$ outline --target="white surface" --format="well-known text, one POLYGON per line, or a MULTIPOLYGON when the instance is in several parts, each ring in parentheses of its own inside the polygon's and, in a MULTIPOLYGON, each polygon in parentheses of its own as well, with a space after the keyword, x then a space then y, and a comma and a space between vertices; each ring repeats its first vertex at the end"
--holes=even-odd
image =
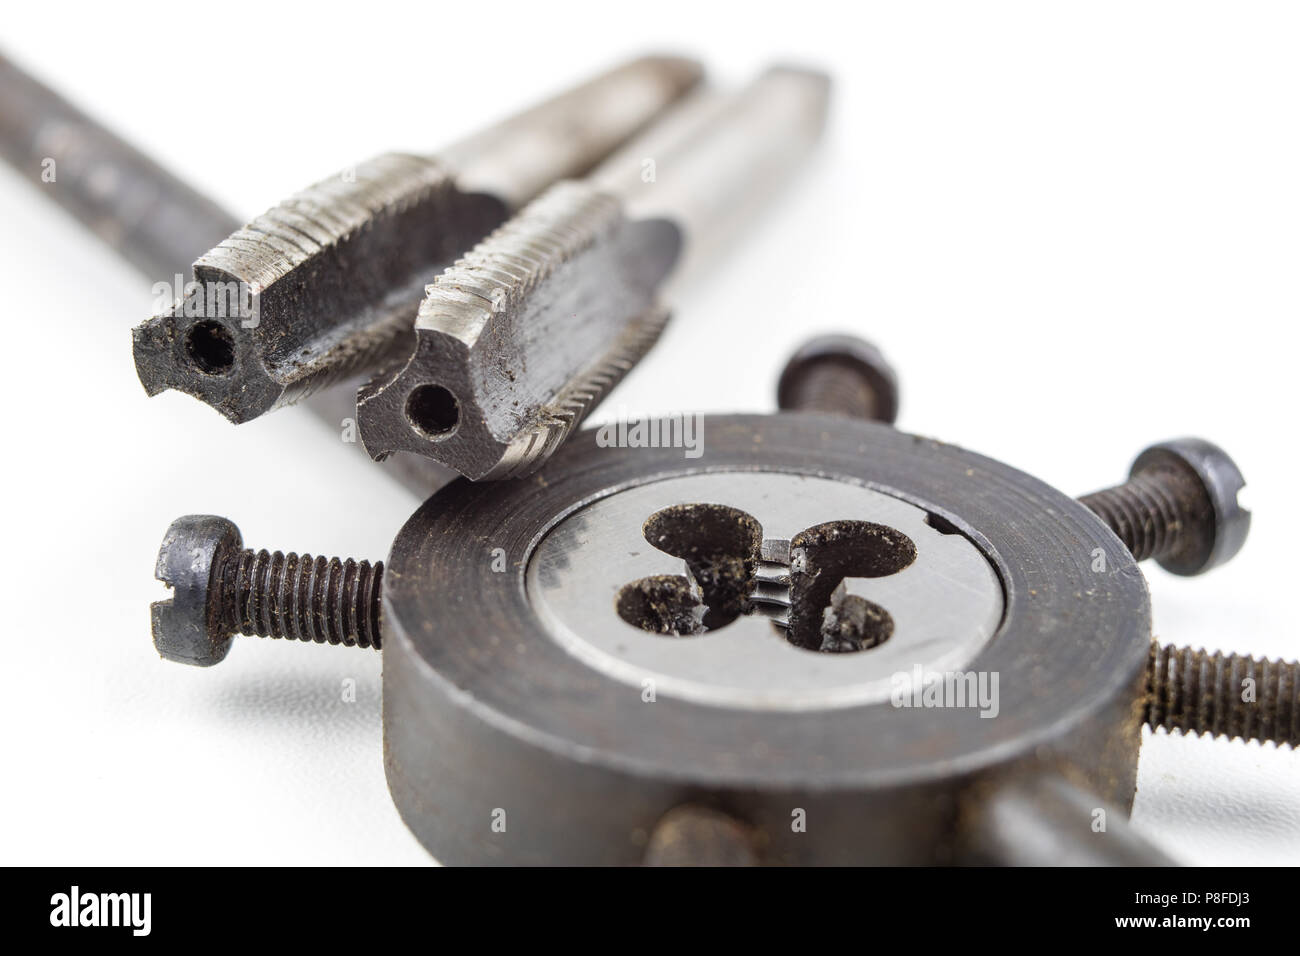
MULTIPOLYGON (((432 148, 629 53, 654 48, 695 52, 725 81, 740 82, 773 58, 822 64, 837 80, 828 140, 814 164, 718 270, 680 293, 671 331, 610 402, 639 412, 767 410, 775 374, 793 345, 815 330, 852 330, 878 340, 904 378, 903 428, 959 442, 1079 494, 1114 481, 1147 442, 1190 432, 1225 444, 1246 472, 1256 526, 1240 559, 1206 578, 1183 580, 1150 570, 1158 634, 1178 642, 1295 658, 1295 440, 1294 353, 1300 247, 1300 19, 1287 4, 674 4, 313 4, 297 15, 273 5, 222 2, 220 16, 173 4, 7 7, 4 51, 236 211, 251 216, 313 180, 384 149, 432 148)), ((384 788, 380 751, 378 654, 241 639, 224 665, 209 672, 160 663, 149 642, 147 605, 165 592, 151 577, 156 547, 172 518, 195 510, 232 516, 251 545, 381 557, 414 502, 301 410, 282 411, 237 429, 177 392, 147 401, 133 373, 128 330, 149 313, 149 284, 7 168, 0 171, 0 288, 4 288, 7 383, 5 621, 0 861, 11 863, 423 863, 429 859, 400 823, 384 788), (357 680, 357 703, 341 702, 341 680, 357 680)), ((1205 864, 1300 862, 1300 755, 1270 747, 1159 736, 1143 746, 1136 823, 1184 859, 1205 864)))

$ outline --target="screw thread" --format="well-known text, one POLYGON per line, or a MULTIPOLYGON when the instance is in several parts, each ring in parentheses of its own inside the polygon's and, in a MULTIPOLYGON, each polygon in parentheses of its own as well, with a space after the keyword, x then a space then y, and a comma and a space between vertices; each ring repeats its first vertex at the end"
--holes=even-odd
POLYGON ((223 626, 244 635, 290 639, 309 642, 380 648, 379 613, 383 563, 276 552, 245 550, 225 561, 221 570, 220 613, 223 626))
POLYGON ((1300 747, 1300 663, 1194 650, 1190 648, 1153 644, 1148 683, 1146 722, 1155 728, 1263 741, 1300 747))
POLYGON ((792 410, 836 414, 864 420, 878 420, 878 409, 874 388, 855 365, 825 358, 790 382, 786 407, 792 410))
POLYGON ((1164 557, 1178 547, 1180 534, 1186 526, 1184 512, 1185 492, 1178 486, 1183 477, 1171 470, 1159 470, 1134 476, 1126 483, 1081 497, 1079 501, 1099 516, 1123 542, 1136 561, 1164 557))

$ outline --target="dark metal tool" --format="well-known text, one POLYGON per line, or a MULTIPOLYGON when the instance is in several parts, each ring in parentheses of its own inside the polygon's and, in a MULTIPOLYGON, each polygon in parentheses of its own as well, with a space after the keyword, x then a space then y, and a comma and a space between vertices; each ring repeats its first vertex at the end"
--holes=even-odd
MULTIPOLYGON (((8 60, 0 56, 0 154, 150 279, 171 284, 203 250, 218 249, 217 258, 242 271, 254 258, 267 270, 258 283, 287 268, 268 290, 241 275, 220 276, 209 270, 171 318, 160 318, 136 330, 143 339, 147 382, 184 381, 239 418, 278 393, 272 376, 283 373, 284 395, 315 390, 304 404, 336 433, 355 417, 356 379, 322 391, 319 387, 382 354, 384 336, 392 334, 395 355, 410 350, 396 341, 408 335, 422 289, 420 276, 431 277, 507 213, 556 178, 585 170, 697 83, 702 71, 693 61, 657 56, 632 62, 444 151, 441 160, 448 179, 435 189, 435 175, 380 182, 369 175, 380 169, 432 171, 435 160, 383 157, 362 176, 353 169, 276 208, 244 231, 240 221, 8 60), (453 223, 421 220, 418 213, 437 213, 445 199, 459 210, 499 206, 479 232, 448 243, 443 261, 420 261, 413 251, 435 249, 453 223), (272 373, 265 360, 274 353, 290 357, 272 373), (381 289, 374 281, 380 274, 405 286, 381 289), (405 294, 409 308, 404 323, 394 318, 405 294), (320 222, 315 230, 301 218, 306 206, 320 222), (367 312, 366 295, 382 298, 367 312), (410 240, 410 248, 385 247, 410 240)), ((456 474, 420 456, 397 455, 383 469, 422 498, 456 474)))
POLYGON ((358 423, 366 450, 378 460, 397 450, 428 456, 475 480, 517 477, 536 470, 657 339, 669 314, 658 298, 663 282, 690 257, 702 257, 806 155, 824 126, 829 82, 823 74, 797 69, 772 69, 737 95, 704 98, 678 112, 583 181, 557 184, 432 282, 418 311, 414 351, 405 362, 358 393, 358 423))
POLYGON ((239 529, 227 519, 208 515, 190 515, 173 522, 160 549, 155 575, 172 589, 172 599, 152 605, 152 626, 156 648, 165 659, 198 666, 211 666, 226 658, 234 633, 380 649, 379 600, 384 563, 244 549, 239 529))
POLYGON ((408 351, 411 326, 426 283, 514 210, 555 181, 585 172, 694 86, 702 73, 693 61, 659 57, 628 63, 434 156, 389 153, 350 168, 299 193, 234 232, 194 262, 194 282, 173 308, 139 326, 134 333, 135 360, 141 380, 150 395, 172 387, 198 397, 238 424, 361 373, 372 371, 390 355, 408 351))
POLYGON ((357 629, 338 640, 353 644, 378 619, 384 657, 385 761, 391 793, 407 825, 440 860, 450 863, 859 863, 1167 864, 1173 861, 1129 824, 1142 725, 1300 745, 1300 664, 1154 645, 1140 559, 1194 553, 1200 571, 1238 552, 1248 523, 1235 502, 1241 475, 1218 448, 1184 439, 1138 457, 1137 478, 1117 515, 1092 496, 1076 501, 997 461, 886 427, 898 400, 896 374, 875 347, 847 336, 820 336, 798 350, 780 377, 780 415, 707 417, 698 459, 675 447, 603 447, 596 429, 576 434, 530 482, 453 483, 431 497, 399 533, 380 580, 380 566, 246 551, 225 519, 195 516, 175 522, 159 556, 159 575, 175 587, 174 605, 154 605, 154 640, 165 657, 195 662, 235 631, 322 641, 317 608, 357 629), (928 676, 948 678, 969 697, 926 707, 928 676), (330 589, 316 565, 354 569, 355 586, 330 589))
POLYGON ((623 863, 719 859, 718 833, 749 848, 726 857, 773 863, 1169 863, 1126 819, 1134 797, 1141 725, 1256 736, 1295 745, 1298 664, 1225 662, 1218 683, 1153 646, 1147 588, 1132 556, 1095 512, 1027 475, 969 451, 825 412, 786 414, 706 418, 703 455, 690 461, 676 448, 601 448, 592 430, 575 436, 530 483, 450 484, 421 508, 393 542, 383 591, 385 754, 390 790, 407 825, 440 860, 451 863, 623 863), (703 805, 715 816, 698 827, 681 826, 681 809, 703 805), (727 587, 750 606, 711 624, 710 613, 730 605, 727 587), (504 836, 484 823, 497 808, 510 818, 504 836), (744 527, 757 520, 762 544, 727 530, 744 527), (686 506, 691 519, 674 528, 662 520, 686 506), (1239 699, 1246 677, 1258 679, 1258 697, 1239 699), (504 551, 505 574, 492 571, 492 549, 504 551))
MULTIPOLYGON (((153 638, 163 657, 200 665, 222 660, 234 633, 383 648, 386 769, 393 798, 412 832, 444 862, 709 863, 837 862, 1168 863, 1128 822, 1142 725, 1300 746, 1300 664, 1153 643, 1148 594, 1136 563, 1150 557, 1175 574, 1199 574, 1233 558, 1245 542, 1250 518, 1236 500, 1244 479, 1221 448, 1191 438, 1157 445, 1140 454, 1126 483, 1075 501, 1002 463, 887 427, 897 408, 897 379, 876 349, 847 337, 823 337, 800 349, 781 377, 778 415, 709 417, 691 457, 673 444, 615 448, 584 431, 553 455, 532 482, 453 483, 430 498, 398 534, 387 565, 245 549, 233 523, 210 516, 183 517, 168 529, 156 570, 174 594, 153 607, 153 638)), ((33 129, 74 175, 55 196, 147 271, 167 261, 170 244, 228 225, 219 209, 3 62, 0 69, 0 143, 16 165, 33 168, 33 129)), ((686 203, 670 189, 624 199, 628 221, 657 221, 630 209, 648 200, 716 225, 724 210, 686 203)))

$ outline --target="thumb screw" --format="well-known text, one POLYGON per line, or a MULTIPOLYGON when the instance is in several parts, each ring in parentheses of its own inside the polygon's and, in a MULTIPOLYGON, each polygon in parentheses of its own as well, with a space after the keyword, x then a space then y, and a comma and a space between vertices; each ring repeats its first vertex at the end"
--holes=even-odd
POLYGON ((1187 438, 1155 445, 1142 452, 1134 462, 1127 483, 1081 497, 1079 501, 1097 514, 1116 534, 1138 562, 1152 557, 1166 570, 1178 575, 1196 575, 1229 561, 1242 547, 1250 528, 1250 512, 1238 506, 1238 493, 1246 482, 1232 459, 1220 448, 1204 440, 1187 438))
POLYGON ((208 667, 225 659, 234 633, 312 642, 381 648, 379 619, 383 563, 244 549, 238 527, 223 517, 192 514, 175 520, 167 531, 157 559, 156 577, 173 588, 172 599, 152 604, 152 630, 156 650, 167 660, 208 667))
POLYGON ((823 335, 811 339, 798 349, 785 366, 778 383, 778 406, 783 410, 827 413, 892 424, 897 416, 899 397, 897 376, 878 348, 863 340, 848 335, 823 335))

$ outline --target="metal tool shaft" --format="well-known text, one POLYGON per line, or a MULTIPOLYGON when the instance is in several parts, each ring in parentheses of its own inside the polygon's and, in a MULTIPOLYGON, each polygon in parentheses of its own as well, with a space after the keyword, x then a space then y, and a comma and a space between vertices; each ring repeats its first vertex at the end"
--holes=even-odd
POLYGON ((710 91, 697 94, 600 165, 588 180, 595 189, 619 197, 630 220, 671 220, 683 236, 683 250, 674 266, 674 276, 690 273, 706 264, 749 218, 770 201, 772 193, 807 156, 825 127, 831 81, 824 73, 791 67, 772 67, 731 97, 710 91))
MULTIPOLYGON (((205 250, 228 249, 207 263, 209 280, 256 286, 261 297, 277 275, 291 308, 277 317, 273 290, 270 317, 262 309, 247 330, 237 316, 210 317, 205 309, 144 325, 146 380, 151 394, 173 384, 209 400, 237 421, 299 397, 337 433, 355 413, 356 377, 407 338, 424 284, 507 211, 559 177, 583 173, 700 80, 701 69, 694 61, 650 56, 620 66, 447 149, 441 164, 415 157, 396 157, 409 189, 396 188, 392 178, 357 184, 356 168, 325 183, 305 219, 303 203, 291 200, 277 222, 249 227, 7 59, 0 57, 0 154, 152 280, 171 280, 205 250), (447 217, 422 225, 419 232, 443 252, 413 261, 406 224, 418 223, 431 198, 445 198, 449 190, 436 186, 445 166, 475 213, 459 221, 469 231, 446 237, 447 217), (266 373, 255 342, 258 327, 292 371, 277 381, 266 373), (369 214, 349 225, 340 221, 358 210, 350 198, 336 194, 350 187, 370 201, 369 214), (312 294, 303 297, 296 278, 303 277, 312 294), (303 316, 303 302, 323 308, 303 316), (253 262, 270 271, 247 271, 253 262), (479 190, 500 190, 500 199, 479 190), (314 254, 302 254, 315 241, 314 254)), ((454 474, 428 458, 399 455, 386 470, 423 498, 454 474)))
POLYGON ((174 273, 186 271, 195 254, 220 242, 241 225, 234 217, 4 57, 0 55, 0 151, 8 163, 32 181, 148 277, 169 280, 174 273))
POLYGON ((704 74, 696 61, 668 56, 652 56, 633 60, 440 151, 438 158, 452 170, 462 191, 492 194, 516 210, 558 180, 585 175, 697 84, 704 74))
POLYGON ((656 341, 669 315, 658 297, 687 254, 694 259, 718 244, 744 211, 770 195, 773 186, 811 146, 824 121, 829 84, 824 74, 775 68, 739 93, 683 105, 588 179, 557 183, 432 282, 421 304, 411 358, 358 393, 358 421, 367 451, 378 460, 398 450, 435 459, 474 479, 516 478, 538 469, 656 341))
MULTIPOLYGON (((185 271, 196 254, 216 244, 239 228, 239 220, 7 59, 0 56, 0 152, 16 170, 31 177, 50 196, 148 278, 157 278, 185 271)), ((383 470, 422 499, 455 475, 433 461, 414 456, 399 456, 383 470)), ((355 415, 354 381, 321 393, 305 403, 337 437, 344 419, 355 415)))
POLYGON ((965 862, 1018 866, 1171 866, 1177 863, 1138 832, 1129 822, 1124 811, 1050 772, 1007 782, 990 794, 984 794, 964 819, 969 841, 965 862))
POLYGON ((230 234, 194 261, 194 282, 182 300, 134 330, 134 352, 140 380, 151 395, 172 387, 198 398, 240 424, 357 375, 376 372, 393 358, 409 354, 411 329, 426 284, 521 205, 557 179, 581 175, 696 84, 702 72, 694 62, 670 57, 648 57, 623 64, 434 156, 388 153, 348 168, 301 191, 230 234))

